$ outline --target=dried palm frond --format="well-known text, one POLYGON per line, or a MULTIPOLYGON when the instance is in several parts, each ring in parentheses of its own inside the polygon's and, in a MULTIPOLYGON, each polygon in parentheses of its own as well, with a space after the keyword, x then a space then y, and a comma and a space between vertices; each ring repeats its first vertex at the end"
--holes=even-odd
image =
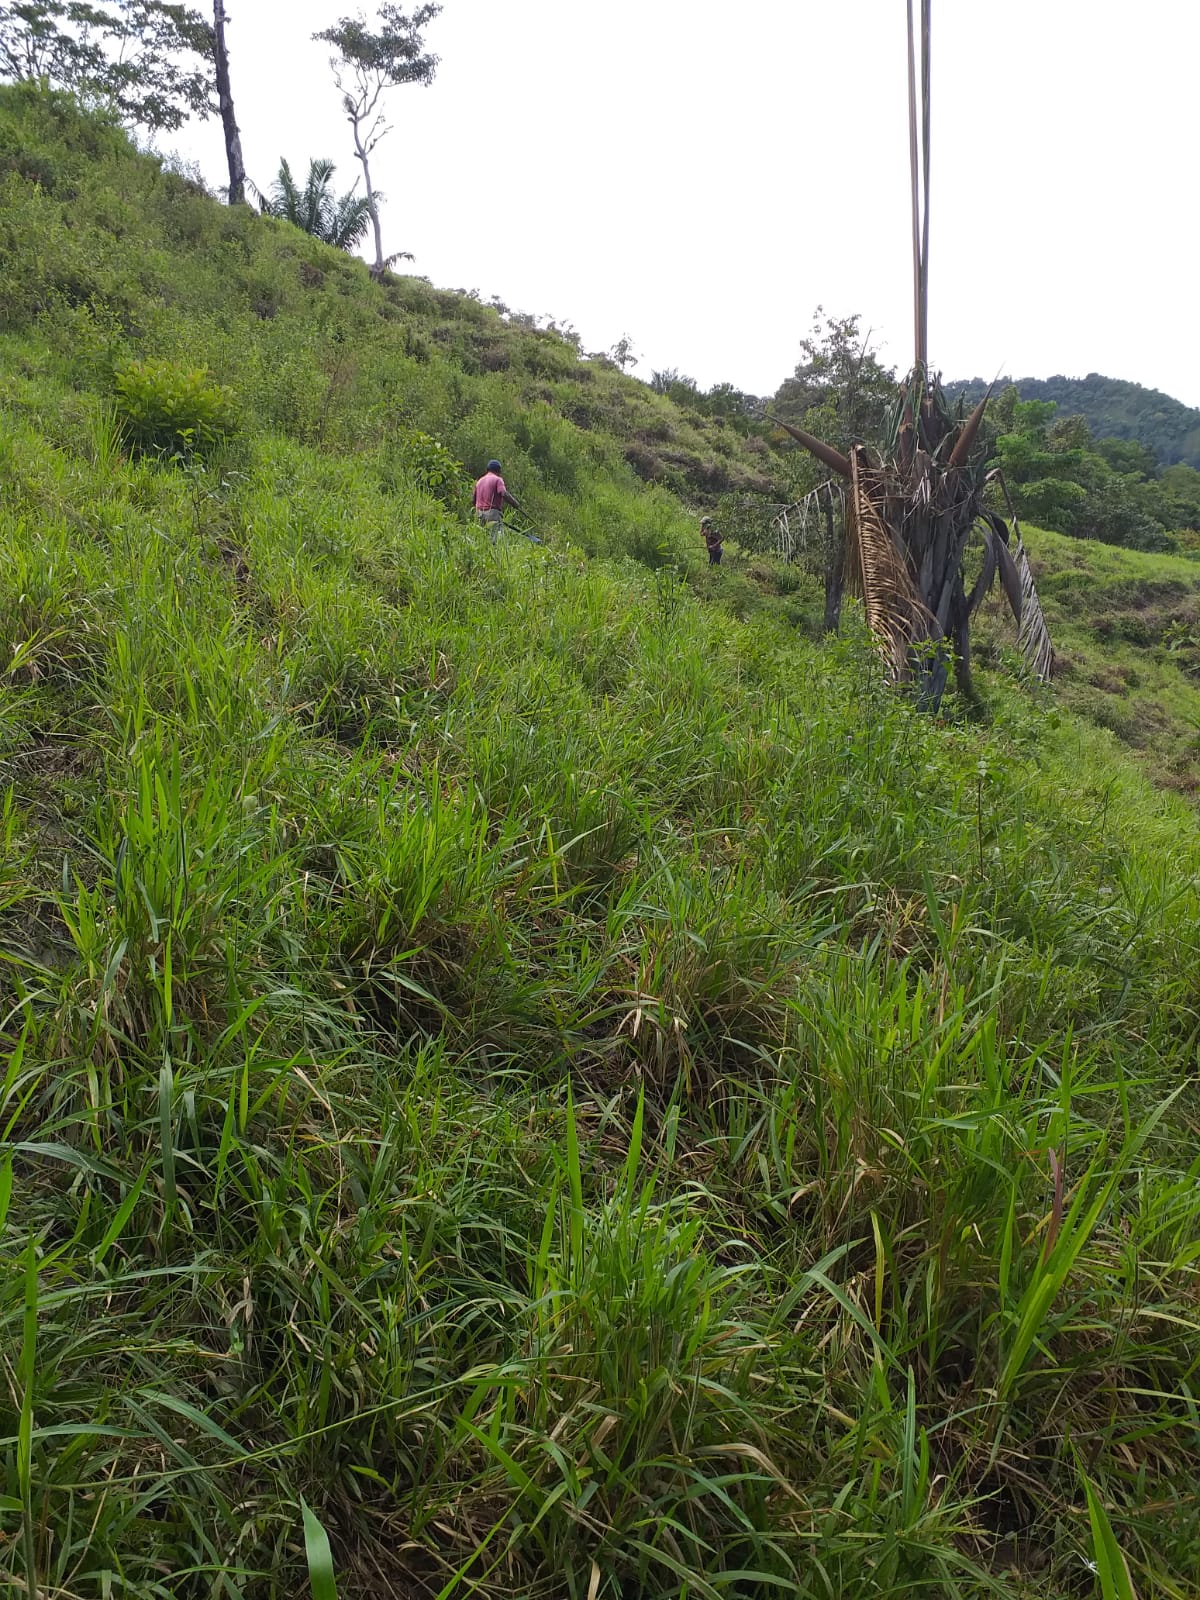
POLYGON ((981 514, 984 556, 980 574, 968 600, 968 612, 971 616, 989 591, 999 573, 1002 588, 1018 626, 1021 618, 1022 598, 1020 578, 1008 546, 1008 532, 1002 518, 993 512, 985 510, 981 514))
POLYGON ((990 591, 995 580, 999 565, 997 549, 999 543, 989 519, 985 517, 983 523, 983 557, 979 574, 966 602, 968 618, 973 616, 984 598, 990 591))
POLYGON ((868 623, 883 646, 890 676, 897 682, 910 675, 915 644, 942 636, 936 620, 919 596, 904 554, 893 535, 886 517, 886 493, 881 474, 872 474, 865 464, 863 447, 856 447, 850 458, 851 481, 847 504, 847 576, 851 587, 861 594, 868 623))
POLYGON ((765 417, 776 426, 781 427, 807 449, 817 459, 844 478, 850 477, 850 464, 848 458, 835 448, 824 443, 816 437, 768 412, 765 417))
POLYGON ((828 467, 850 478, 846 501, 846 573, 849 584, 862 595, 869 625, 881 643, 894 681, 919 678, 922 703, 939 704, 952 646, 960 690, 971 698, 969 621, 998 575, 1018 625, 1018 643, 1033 674, 1045 680, 1053 666, 1053 650, 1015 515, 1010 522, 984 505, 988 485, 1003 481, 989 471, 978 439, 988 397, 966 417, 955 415, 938 382, 917 365, 899 389, 885 459, 874 466, 861 445, 847 456, 789 424, 779 423, 828 467), (981 522, 984 530, 984 564, 969 597, 964 588, 963 561, 970 534, 981 522), (921 645, 930 643, 938 648, 922 653, 921 645))
POLYGON ((979 428, 982 422, 991 393, 990 386, 962 428, 952 449, 947 465, 950 470, 964 466, 967 462, 979 428))
POLYGON ((1031 566, 1024 545, 1016 512, 1002 473, 997 469, 988 474, 988 482, 997 484, 1003 493, 1009 514, 1009 524, 994 514, 992 521, 1004 543, 1012 562, 1020 595, 1019 605, 1011 605, 1018 624, 1018 645, 1031 672, 1043 682, 1049 681, 1053 671, 1055 654, 1048 627, 1041 607, 1031 566))
POLYGON ((1023 602, 1017 642, 1031 671, 1043 682, 1048 682, 1053 672, 1055 654, 1048 627, 1037 594, 1032 572, 1022 540, 1018 531, 1014 556, 1022 587, 1023 602))
POLYGON ((801 553, 806 552, 814 541, 833 543, 832 530, 835 514, 840 512, 842 505, 842 493, 832 480, 825 480, 799 500, 781 508, 772 519, 771 526, 776 538, 776 549, 783 560, 792 561, 801 553))

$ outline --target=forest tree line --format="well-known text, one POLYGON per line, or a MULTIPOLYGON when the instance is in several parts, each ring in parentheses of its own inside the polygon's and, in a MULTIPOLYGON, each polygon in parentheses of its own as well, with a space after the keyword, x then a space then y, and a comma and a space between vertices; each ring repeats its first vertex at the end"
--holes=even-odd
MULTIPOLYGON (((1082 415, 1095 437, 1131 440, 1146 446, 1165 467, 1179 462, 1200 470, 1200 408, 1190 407, 1162 392, 1133 382, 1092 373, 1081 379, 1057 375, 1046 378, 1001 379, 994 386, 997 392, 1013 385, 1021 399, 1054 402, 1060 415, 1082 415)), ((989 385, 981 379, 949 384, 952 393, 962 393, 971 404, 980 398, 989 385)))

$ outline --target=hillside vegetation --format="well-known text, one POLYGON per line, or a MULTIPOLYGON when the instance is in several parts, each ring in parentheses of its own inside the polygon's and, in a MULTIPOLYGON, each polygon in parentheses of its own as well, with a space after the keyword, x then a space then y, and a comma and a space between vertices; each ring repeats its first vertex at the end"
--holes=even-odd
MULTIPOLYGON (((1158 783, 1193 794, 1200 782, 1200 566, 1195 559, 1127 550, 1035 529, 1025 530, 1040 595, 1056 644, 1055 687, 1058 703, 1116 736, 1158 783)), ((977 636, 978 660, 994 664, 1003 659, 1011 638, 1007 617, 997 599, 987 603, 984 625, 977 636)))
POLYGON ((1198 1427, 1197 826, 1193 812, 1052 702, 997 677, 987 726, 921 717, 889 689, 853 617, 840 641, 804 638, 802 580, 783 570, 700 572, 694 517, 678 498, 764 471, 756 444, 473 300, 367 270, 278 222, 224 208, 58 98, 0 93, 0 945, 4 1062, 0 1109, 0 1562, 11 1591, 49 1598, 421 1596, 593 1600, 1125 1595, 1180 1600, 1196 1589, 1198 1427), (549 544, 489 543, 464 515, 452 466, 497 454, 549 544), (662 466, 638 479, 635 444, 662 466))
MULTIPOLYGON (((1082 416, 1097 439, 1111 437, 1135 441, 1149 450, 1165 465, 1181 463, 1200 470, 1200 409, 1190 407, 1164 393, 1133 382, 1092 373, 1080 379, 1057 375, 1044 379, 998 379, 997 390, 1014 383, 1023 401, 1053 402, 1061 416, 1082 416)), ((947 385, 949 390, 977 400, 989 386, 987 380, 975 379, 947 385)))
POLYGON ((725 418, 686 412, 601 359, 586 361, 568 338, 463 295, 438 291, 420 278, 390 277, 382 290, 369 285, 360 262, 279 221, 221 208, 196 184, 147 162, 122 159, 122 136, 96 125, 71 146, 26 143, 9 119, 0 140, 5 203, 0 222, 5 278, 0 291, 0 319, 14 331, 35 320, 79 381, 103 382, 118 355, 132 348, 160 359, 206 365, 216 380, 235 380, 238 406, 246 418, 308 445, 339 453, 388 442, 392 471, 410 469, 424 429, 475 471, 498 452, 515 487, 529 483, 536 512, 552 516, 584 550, 611 549, 619 525, 639 556, 654 556, 679 510, 673 501, 638 493, 609 534, 603 534, 607 504, 644 479, 703 497, 729 489, 767 490, 771 482, 761 439, 747 439, 725 418))

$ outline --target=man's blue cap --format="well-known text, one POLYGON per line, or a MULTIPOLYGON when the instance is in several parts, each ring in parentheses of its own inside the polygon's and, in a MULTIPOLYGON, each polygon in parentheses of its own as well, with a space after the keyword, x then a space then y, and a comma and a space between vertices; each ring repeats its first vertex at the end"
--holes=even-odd
POLYGON ((501 463, 497 460, 492 460, 488 462, 487 469, 490 472, 500 473, 501 469, 501 463))

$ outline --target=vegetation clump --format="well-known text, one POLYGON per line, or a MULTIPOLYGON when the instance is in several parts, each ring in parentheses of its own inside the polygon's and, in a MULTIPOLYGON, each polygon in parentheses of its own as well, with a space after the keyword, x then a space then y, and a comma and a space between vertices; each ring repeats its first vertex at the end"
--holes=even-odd
MULTIPOLYGON (((1136 445, 1167 466, 1179 464, 1200 470, 1200 411, 1158 391, 1136 383, 1091 373, 1080 379, 1059 375, 1044 379, 999 379, 999 388, 1014 388, 1020 401, 1052 404, 1063 417, 1082 417, 1095 438, 1136 445)), ((948 386, 956 393, 962 391, 973 404, 989 385, 985 381, 977 379, 948 386)))
POLYGON ((1053 402, 1019 400, 1013 388, 1001 396, 996 421, 996 452, 1020 514, 1055 531, 1137 549, 1165 551, 1200 548, 1200 472, 1183 463, 1162 470, 1153 452, 1134 442, 1115 438, 1096 439, 1082 415, 1057 417, 1053 402))
MULTIPOLYGON (((352 250, 365 235, 370 222, 370 211, 366 198, 349 191, 338 198, 331 187, 335 166, 330 160, 310 160, 308 175, 302 188, 287 161, 282 159, 276 181, 262 203, 264 212, 286 221, 328 244, 344 250, 352 250)), ((383 198, 377 192, 375 198, 377 205, 383 198)))
POLYGON ((189 368, 171 360, 127 358, 117 363, 114 375, 117 415, 123 436, 131 445, 142 450, 188 454, 211 446, 231 435, 235 425, 233 394, 228 387, 210 381, 207 366, 189 368))

